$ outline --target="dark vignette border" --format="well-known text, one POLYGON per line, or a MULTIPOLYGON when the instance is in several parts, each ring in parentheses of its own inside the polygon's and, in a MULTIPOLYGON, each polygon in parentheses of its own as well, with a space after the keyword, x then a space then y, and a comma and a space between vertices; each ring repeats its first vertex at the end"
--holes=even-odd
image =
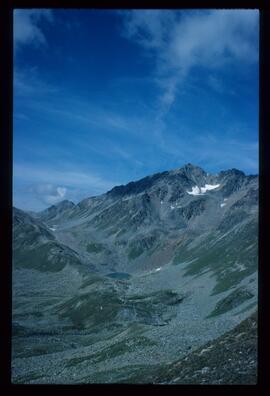
POLYGON ((270 195, 270 81, 270 59, 269 50, 270 28, 270 10, 266 7, 267 1, 215 0, 196 0, 171 1, 161 2, 135 0, 121 1, 55 0, 12 0, 3 2, 0 9, 0 29, 1 61, 2 71, 1 75, 0 152, 0 173, 1 177, 0 212, 0 249, 1 257, 0 278, 1 306, 0 361, 0 383, 5 386, 7 391, 50 391, 54 390, 68 392, 95 391, 100 392, 105 391, 126 391, 132 388, 136 391, 140 390, 150 392, 162 391, 212 393, 240 392, 247 393, 266 390, 270 380, 269 363, 270 350, 269 345, 269 313, 267 309, 268 293, 268 280, 270 281, 269 247, 270 243, 270 221, 269 217, 270 195), (63 385, 11 385, 11 345, 12 273, 12 195, 13 129, 12 120, 13 98, 12 94, 13 88, 13 12, 15 8, 105 8, 109 9, 118 8, 219 8, 255 8, 260 9, 260 65, 259 72, 260 80, 259 103, 260 108, 259 117, 259 182, 260 186, 259 207, 259 288, 258 331, 259 335, 258 348, 259 357, 258 362, 258 384, 254 386, 232 386, 215 385, 211 386, 177 385, 172 386, 160 385, 81 385, 77 386, 63 385))

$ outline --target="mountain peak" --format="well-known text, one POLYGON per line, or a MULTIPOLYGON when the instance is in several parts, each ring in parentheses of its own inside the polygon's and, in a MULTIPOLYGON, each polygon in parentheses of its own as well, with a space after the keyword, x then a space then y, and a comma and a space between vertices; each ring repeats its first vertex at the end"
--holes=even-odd
POLYGON ((71 201, 67 200, 64 200, 60 202, 56 205, 54 206, 63 207, 72 207, 76 205, 71 201))
POLYGON ((192 163, 188 163, 186 164, 180 168, 178 168, 178 172, 187 174, 187 175, 191 174, 195 174, 200 175, 198 174, 205 175, 206 175, 206 172, 200 167, 196 165, 190 164, 192 163))
POLYGON ((170 172, 171 175, 176 176, 180 176, 185 178, 193 183, 197 185, 204 185, 206 181, 207 174, 203 169, 198 166, 194 165, 190 163, 188 163, 181 167, 182 168, 177 168, 171 171, 170 172))
POLYGON ((199 167, 199 166, 191 164, 193 163, 188 163, 186 164, 181 168, 184 169, 203 169, 199 167))
POLYGON ((191 171, 202 170, 200 171, 204 172, 204 170, 198 166, 191 163, 186 163, 188 164, 185 164, 181 167, 173 169, 169 172, 172 172, 177 173, 185 171, 191 171))
POLYGON ((71 201, 67 200, 64 200, 56 204, 52 205, 41 212, 41 213, 46 212, 51 212, 53 210, 65 210, 70 208, 76 205, 71 201))

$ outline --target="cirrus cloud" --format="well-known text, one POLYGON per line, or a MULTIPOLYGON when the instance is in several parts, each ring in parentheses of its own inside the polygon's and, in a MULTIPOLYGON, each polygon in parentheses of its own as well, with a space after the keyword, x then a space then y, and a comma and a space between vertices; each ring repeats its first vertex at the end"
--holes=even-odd
POLYGON ((183 12, 176 10, 142 10, 120 11, 123 18, 123 35, 130 40, 134 41, 144 49, 146 55, 153 56, 155 62, 157 81, 163 91, 160 101, 161 107, 167 111, 173 103, 177 94, 177 88, 188 76, 193 67, 202 67, 209 71, 222 70, 225 66, 232 65, 242 67, 246 65, 255 64, 258 60, 258 34, 259 14, 257 10, 250 10, 202 10, 183 12))
POLYGON ((46 39, 42 30, 40 26, 40 22, 45 21, 52 23, 53 19, 53 15, 51 9, 15 9, 14 12, 14 30, 13 35, 15 50, 17 50, 19 46, 27 44, 33 44, 34 46, 38 46, 46 44, 46 39))

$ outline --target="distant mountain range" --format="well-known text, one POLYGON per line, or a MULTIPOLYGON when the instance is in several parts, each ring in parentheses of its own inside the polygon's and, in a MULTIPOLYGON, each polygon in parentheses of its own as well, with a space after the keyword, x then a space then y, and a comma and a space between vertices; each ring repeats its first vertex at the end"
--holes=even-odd
MULTIPOLYGON (((231 330, 243 320, 256 311, 257 297, 258 223, 258 175, 246 175, 235 168, 213 175, 194 165, 188 164, 181 168, 152 175, 126 185, 118 186, 99 196, 87 198, 76 204, 66 200, 41 212, 29 213, 13 208, 14 340, 14 368, 13 375, 15 382, 59 382, 63 383, 92 382, 133 382, 143 382, 143 376, 138 375, 139 369, 149 379, 150 368, 159 373, 179 356, 185 356, 210 341, 231 330), (44 374, 52 353, 62 370, 44 374), (50 343, 53 339, 58 352, 52 349, 50 343), (161 370, 153 369, 158 359, 161 370), (74 336, 75 328, 80 335, 78 339, 74 336), (26 357, 29 365, 21 366, 26 357), (36 354, 36 346, 44 352, 36 354), (62 340, 55 342, 60 332, 62 340), (29 334, 36 335, 29 342, 29 334), (28 352, 22 350, 23 344, 28 352)), ((254 373, 250 376, 238 377, 240 382, 254 381, 254 373)), ((204 377, 202 373, 196 379, 196 384, 204 377)))

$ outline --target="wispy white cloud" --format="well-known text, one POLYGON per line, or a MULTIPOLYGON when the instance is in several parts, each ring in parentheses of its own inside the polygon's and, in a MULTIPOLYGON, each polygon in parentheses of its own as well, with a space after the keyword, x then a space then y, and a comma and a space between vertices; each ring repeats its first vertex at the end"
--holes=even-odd
POLYGON ((29 44, 36 46, 45 45, 47 42, 44 34, 40 26, 40 22, 45 20, 50 23, 54 22, 53 21, 53 15, 51 10, 47 9, 15 9, 14 12, 14 30, 13 35, 15 50, 17 50, 19 46, 29 44))
POLYGON ((220 67, 236 60, 241 60, 248 63, 252 63, 258 59, 258 50, 256 40, 254 40, 254 35, 258 34, 258 12, 250 10, 215 10, 210 12, 202 11, 193 14, 189 14, 183 18, 175 25, 173 33, 173 38, 170 45, 169 52, 173 56, 171 60, 172 65, 187 72, 194 66, 203 66, 209 69, 220 67))
POLYGON ((168 32, 168 27, 174 25, 176 21, 177 14, 174 12, 166 10, 134 10, 130 11, 121 11, 118 13, 124 17, 124 29, 123 34, 128 38, 135 41, 139 44, 148 49, 159 49, 165 46, 168 39, 170 39, 170 35, 168 32))
POLYGON ((254 10, 205 10, 180 12, 176 10, 133 10, 122 12, 124 23, 123 33, 127 38, 136 42, 144 48, 147 55, 154 56, 156 64, 156 74, 163 88, 163 93, 160 102, 165 109, 169 109, 175 99, 177 92, 177 87, 186 79, 193 68, 198 66, 203 67, 207 70, 218 70, 229 64, 239 63, 242 67, 246 64, 251 64, 258 61, 258 11, 254 10))
POLYGON ((27 189, 28 192, 33 194, 36 198, 46 205, 52 205, 57 203, 63 200, 67 192, 66 188, 62 186, 58 186, 48 183, 36 183, 38 184, 30 185, 27 189))
POLYGON ((114 186, 117 182, 104 179, 98 175, 90 172, 85 172, 74 170, 74 164, 72 170, 71 170, 63 166, 59 169, 53 169, 48 166, 39 167, 38 165, 34 165, 15 163, 13 169, 14 179, 18 179, 25 184, 28 183, 33 183, 50 184, 58 186, 63 186, 68 189, 69 187, 82 188, 85 190, 87 188, 89 192, 98 193, 103 192, 114 186))

